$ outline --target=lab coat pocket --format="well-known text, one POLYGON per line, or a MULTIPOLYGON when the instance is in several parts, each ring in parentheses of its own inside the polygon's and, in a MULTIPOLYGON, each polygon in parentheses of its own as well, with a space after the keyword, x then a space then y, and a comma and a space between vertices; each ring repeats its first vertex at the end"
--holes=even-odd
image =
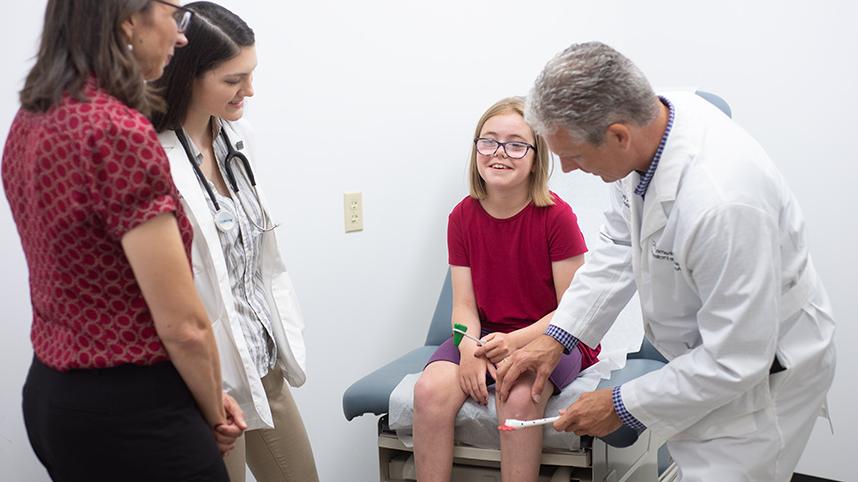
POLYGON ((736 437, 745 435, 758 430, 761 417, 765 415, 772 405, 772 399, 768 379, 735 400, 711 412, 694 424, 676 436, 677 439, 706 440, 725 437, 736 437))

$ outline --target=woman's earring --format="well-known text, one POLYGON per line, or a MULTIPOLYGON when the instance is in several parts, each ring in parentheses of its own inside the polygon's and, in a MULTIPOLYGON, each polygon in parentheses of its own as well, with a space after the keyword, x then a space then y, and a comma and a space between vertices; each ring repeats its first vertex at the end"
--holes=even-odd
POLYGON ((130 43, 127 44, 127 50, 130 51, 128 52, 133 51, 133 45, 130 43))

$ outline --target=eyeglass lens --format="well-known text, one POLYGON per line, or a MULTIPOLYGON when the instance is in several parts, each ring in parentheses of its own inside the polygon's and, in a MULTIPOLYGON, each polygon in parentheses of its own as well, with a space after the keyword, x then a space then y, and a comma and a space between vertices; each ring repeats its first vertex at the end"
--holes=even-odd
POLYGON ((510 142, 502 143, 492 139, 478 139, 476 142, 476 149, 481 155, 488 156, 494 155, 499 147, 502 147, 507 157, 517 159, 524 157, 527 153, 530 147, 530 144, 519 142, 510 142))
POLYGON ((185 32, 190 23, 193 14, 189 11, 178 10, 175 15, 177 25, 179 32, 185 32))

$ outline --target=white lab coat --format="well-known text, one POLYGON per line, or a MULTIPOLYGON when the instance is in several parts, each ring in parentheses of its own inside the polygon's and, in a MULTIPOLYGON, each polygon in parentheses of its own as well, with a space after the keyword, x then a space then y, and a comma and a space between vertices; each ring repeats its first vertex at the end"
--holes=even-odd
MULTIPOLYGON (((243 410, 249 429, 273 428, 273 420, 265 391, 249 353, 237 316, 224 255, 205 191, 199 182, 183 148, 172 129, 160 133, 159 138, 169 158, 172 177, 178 189, 183 206, 193 226, 194 232, 192 259, 195 284, 211 320, 219 352, 224 387, 236 400, 243 410)), ((305 348, 303 334, 304 322, 293 287, 277 245, 276 234, 283 227, 264 233, 260 258, 266 296, 272 316, 272 334, 277 345, 278 365, 283 371, 286 381, 293 387, 301 386, 305 381, 305 348)), ((233 145, 243 145, 239 151, 245 153, 252 165, 255 158, 254 144, 245 121, 231 122, 223 121, 223 125, 233 145)), ((265 199, 261 188, 257 186, 261 203, 271 215, 271 206, 265 199)), ((237 161, 233 169, 241 169, 237 161)))
POLYGON ((552 322, 591 346, 598 343, 637 288, 647 337, 670 362, 663 368, 622 385, 621 392, 625 407, 659 437, 678 443, 674 457, 687 480, 736 480, 735 473, 753 480, 781 480, 782 473, 766 472, 766 463, 795 466, 813 423, 798 423, 794 417, 816 417, 834 375, 833 323, 827 297, 809 258, 803 219, 795 199, 766 153, 747 133, 708 102, 691 93, 666 94, 675 105, 675 121, 660 162, 644 199, 633 193, 641 177, 635 172, 611 186, 611 202, 601 234, 604 242, 597 245, 560 302, 552 322), (812 395, 810 412, 800 414, 777 401, 773 378, 791 374, 790 386, 812 395), (772 439, 782 450, 767 450, 762 442, 759 454, 748 444, 743 455, 714 453, 732 451, 742 439, 762 430, 772 430, 772 439), (775 376, 769 374, 775 355, 787 370, 775 376), (685 468, 679 455, 687 447, 700 458, 687 457, 685 468), (786 452, 794 454, 795 462, 776 458, 786 452), (737 466, 725 468, 718 479, 718 464, 737 466), (793 434, 784 426, 802 426, 793 434))

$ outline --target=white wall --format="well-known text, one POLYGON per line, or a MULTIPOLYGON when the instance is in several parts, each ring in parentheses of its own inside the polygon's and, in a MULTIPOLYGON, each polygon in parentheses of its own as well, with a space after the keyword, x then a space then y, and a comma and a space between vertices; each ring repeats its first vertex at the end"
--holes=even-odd
MULTIPOLYGON (((839 480, 850 479, 851 436, 858 430, 855 388, 858 370, 849 353, 858 340, 858 307, 855 300, 858 237, 848 184, 858 160, 854 150, 858 40, 852 20, 858 17, 858 5, 847 1, 801 2, 765 1, 665 2, 473 1, 266 2, 233 0, 223 3, 239 12, 256 29, 260 62, 256 77, 257 97, 248 105, 248 117, 256 126, 261 156, 259 168, 275 211, 284 223, 280 235, 308 323, 310 381, 295 393, 305 418, 323 481, 376 481, 375 417, 344 421, 341 408, 341 393, 354 380, 421 343, 446 267, 445 229, 447 212, 465 193, 465 164, 474 122, 486 107, 502 96, 525 93, 546 60, 572 42, 597 39, 613 45, 638 63, 656 87, 697 86, 722 94, 734 108, 734 118, 758 138, 781 167, 803 205, 817 267, 830 291, 838 321, 839 366, 829 401, 838 432, 833 436, 819 423, 798 471, 839 480), (342 223, 342 193, 350 189, 364 192, 365 232, 345 235, 342 223)), ((28 446, 21 421, 20 390, 31 355, 28 338, 30 315, 26 268, 5 198, 0 199, 3 313, 0 329, 0 463, 11 481, 47 480, 28 446)), ((15 19, 0 32, 5 76, 0 77, 0 132, 5 133, 17 107, 16 95, 35 49, 44 2, 17 2, 15 19)), ((592 243, 605 196, 600 181, 557 170, 552 186, 574 206, 592 243)))

